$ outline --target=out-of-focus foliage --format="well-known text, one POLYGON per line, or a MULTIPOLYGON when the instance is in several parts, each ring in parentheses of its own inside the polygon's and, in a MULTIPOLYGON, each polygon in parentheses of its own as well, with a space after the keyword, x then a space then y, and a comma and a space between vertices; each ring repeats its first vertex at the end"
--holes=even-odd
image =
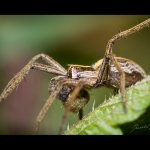
MULTIPOLYGON (((45 53, 51 56, 67 69, 67 64, 76 64, 91 65, 99 59, 103 57, 106 45, 109 39, 115 34, 131 27, 141 22, 150 17, 150 16, 138 15, 131 16, 113 15, 71 15, 51 15, 23 16, 0 16, 0 91, 2 91, 4 87, 11 78, 35 55, 39 53, 45 53)), ((49 95, 47 88, 51 75, 37 71, 31 71, 25 80, 9 98, 0 104, 0 134, 8 134, 31 133, 31 128, 40 109, 49 95)), ((149 60, 150 52, 149 50, 150 46, 149 42, 150 36, 150 28, 145 28, 145 29, 137 33, 117 42, 114 48, 114 53, 119 56, 131 59, 140 64, 149 74, 149 60)), ((44 134, 57 134, 58 128, 59 128, 63 112, 63 107, 60 101, 56 100, 51 107, 41 125, 39 133, 44 134)), ((111 90, 104 88, 100 88, 98 89, 93 89, 89 91, 91 97, 90 101, 84 109, 85 115, 92 109, 93 103, 95 99, 95 107, 97 107, 103 100, 108 98, 111 94, 111 90)), ((77 115, 70 113, 66 125, 70 126, 77 121, 77 115)))

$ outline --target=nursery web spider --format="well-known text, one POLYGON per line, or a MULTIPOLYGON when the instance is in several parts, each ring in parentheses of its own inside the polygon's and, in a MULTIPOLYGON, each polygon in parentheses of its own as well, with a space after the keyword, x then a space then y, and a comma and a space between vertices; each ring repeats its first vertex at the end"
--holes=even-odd
POLYGON ((60 129, 60 134, 62 130, 67 116, 67 112, 71 111, 79 114, 79 119, 82 119, 83 115, 83 107, 88 103, 89 99, 89 95, 86 89, 92 88, 96 88, 102 86, 106 86, 112 88, 116 91, 120 90, 123 107, 124 112, 127 113, 125 94, 125 88, 128 87, 144 78, 146 75, 145 71, 136 63, 128 59, 120 57, 115 57, 112 52, 113 45, 116 41, 140 30, 150 25, 150 18, 141 23, 129 29, 119 33, 112 37, 108 42, 105 53, 104 57, 91 66, 74 65, 70 65, 67 71, 61 65, 46 54, 39 54, 33 57, 25 67, 12 78, 3 91, 0 96, 0 101, 1 101, 7 98, 19 84, 20 84, 31 69, 39 70, 47 72, 56 76, 51 79, 48 89, 51 94, 48 98, 38 115, 36 121, 35 130, 38 130, 39 124, 43 119, 49 108, 55 99, 57 98, 61 100, 65 108, 64 115, 62 119, 62 123, 60 129), (38 62, 38 60, 43 60, 44 64, 38 62))

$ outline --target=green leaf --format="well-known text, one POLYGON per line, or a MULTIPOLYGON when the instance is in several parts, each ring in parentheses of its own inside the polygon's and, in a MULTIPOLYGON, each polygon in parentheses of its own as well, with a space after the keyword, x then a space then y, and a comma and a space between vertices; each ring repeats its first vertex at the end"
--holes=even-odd
POLYGON ((102 135, 124 134, 141 134, 145 132, 145 133, 150 134, 150 123, 149 118, 150 116, 146 115, 148 110, 149 112, 150 110, 150 109, 146 109, 150 106, 150 76, 147 76, 146 78, 139 82, 129 88, 126 89, 127 111, 127 113, 124 113, 122 106, 121 99, 121 95, 119 94, 102 103, 102 104, 93 111, 91 112, 85 117, 75 125, 72 126, 69 130, 64 133, 67 135, 97 135, 95 134, 102 135))

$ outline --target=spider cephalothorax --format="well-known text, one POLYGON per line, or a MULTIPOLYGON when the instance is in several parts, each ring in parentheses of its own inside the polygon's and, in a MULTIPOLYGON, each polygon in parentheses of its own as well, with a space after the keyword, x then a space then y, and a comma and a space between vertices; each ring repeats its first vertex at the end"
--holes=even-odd
POLYGON ((109 40, 107 45, 105 54, 103 58, 98 61, 93 65, 89 66, 75 65, 69 65, 68 71, 64 68, 57 62, 46 54, 39 54, 33 57, 25 67, 12 78, 5 88, 0 96, 0 101, 6 99, 13 91, 23 80, 28 73, 32 69, 44 71, 57 76, 51 79, 48 89, 51 94, 48 98, 37 117, 36 121, 36 125, 35 129, 37 130, 41 121, 42 121, 49 108, 55 99, 57 98, 61 100, 64 106, 65 110, 60 131, 63 129, 63 125, 66 118, 67 111, 75 112, 79 112, 79 119, 82 119, 83 114, 82 113, 82 108, 86 105, 89 100, 89 95, 86 89, 92 88, 96 88, 102 86, 106 86, 112 88, 116 90, 120 89, 122 103, 124 112, 127 112, 125 94, 125 87, 132 85, 144 78, 146 75, 145 71, 137 64, 131 60, 119 57, 115 57, 112 52, 113 45, 117 40, 127 36, 140 30, 150 25, 150 19, 148 19, 143 22, 129 29, 119 33, 114 36, 109 40), (43 61, 43 63, 39 62, 38 63, 39 59, 43 61))

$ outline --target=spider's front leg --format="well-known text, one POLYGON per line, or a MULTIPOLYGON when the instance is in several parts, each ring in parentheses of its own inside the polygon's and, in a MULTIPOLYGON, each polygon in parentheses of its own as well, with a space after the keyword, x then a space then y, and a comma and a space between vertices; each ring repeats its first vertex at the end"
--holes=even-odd
MULTIPOLYGON (((95 88, 96 87, 102 84, 104 80, 107 80, 107 74, 109 70, 110 58, 113 55, 112 51, 114 44, 116 41, 128 36, 131 34, 135 33, 141 30, 146 27, 149 27, 150 23, 150 19, 148 19, 135 26, 126 30, 115 35, 108 41, 106 48, 105 55, 102 62, 101 66, 100 66, 97 80, 95 84, 95 88), (110 57, 109 56, 110 54, 110 57)), ((95 65, 96 67, 96 64, 95 65)))
MULTIPOLYGON (((148 19, 135 26, 126 30, 115 35, 109 40, 107 44, 106 49, 105 55, 101 64, 99 68, 99 71, 97 80, 94 86, 97 87, 100 85, 102 85, 104 81, 107 81, 109 73, 110 65, 111 61, 115 65, 120 74, 120 89, 122 97, 123 107, 123 108, 126 113, 125 98, 125 75, 120 66, 119 65, 119 64, 113 55, 112 51, 114 43, 118 40, 122 38, 126 37, 131 34, 135 33, 150 25, 150 19, 148 19)), ((97 66, 97 64, 94 65, 97 66)))
POLYGON ((2 93, 1 92, 0 98, 0 102, 5 99, 12 93, 15 88, 19 86, 19 85, 27 75, 31 69, 35 69, 48 72, 53 74, 66 75, 67 71, 59 64, 57 62, 47 55, 43 54, 39 54, 35 56, 34 56, 24 68, 20 70, 21 71, 17 73, 9 82, 6 86, 2 93), (39 60, 42 59, 45 63, 50 64, 48 65, 50 66, 41 64, 37 63, 34 63, 39 60))

